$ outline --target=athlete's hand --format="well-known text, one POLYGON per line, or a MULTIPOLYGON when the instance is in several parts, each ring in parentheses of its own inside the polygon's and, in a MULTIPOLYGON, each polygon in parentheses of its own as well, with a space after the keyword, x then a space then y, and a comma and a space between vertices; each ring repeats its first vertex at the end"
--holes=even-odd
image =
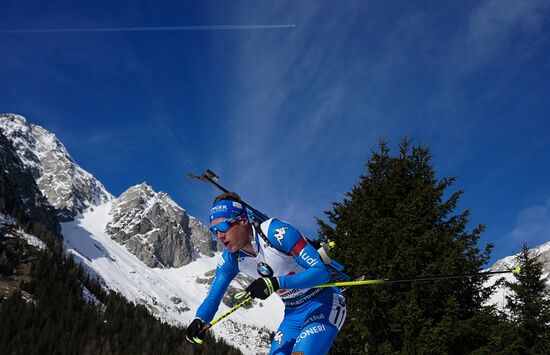
POLYGON ((206 331, 204 328, 207 325, 201 319, 197 318, 195 318, 189 325, 187 328, 186 333, 186 337, 189 342, 197 344, 202 344, 206 331))
POLYGON ((258 298, 264 300, 271 295, 271 294, 279 289, 279 285, 278 281, 276 277, 265 277, 263 278, 259 278, 252 282, 246 289, 251 298, 258 298))

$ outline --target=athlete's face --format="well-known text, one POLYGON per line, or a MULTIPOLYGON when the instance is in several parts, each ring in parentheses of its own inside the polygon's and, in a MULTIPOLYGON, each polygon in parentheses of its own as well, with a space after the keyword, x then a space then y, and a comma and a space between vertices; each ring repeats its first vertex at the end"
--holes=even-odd
MULTIPOLYGON (((230 228, 225 232, 217 231, 216 236, 226 249, 233 253, 245 247, 250 242, 249 231, 249 222, 245 220, 237 220, 232 223, 230 228)), ((228 219, 226 218, 218 218, 211 221, 210 226, 213 226, 228 219)))

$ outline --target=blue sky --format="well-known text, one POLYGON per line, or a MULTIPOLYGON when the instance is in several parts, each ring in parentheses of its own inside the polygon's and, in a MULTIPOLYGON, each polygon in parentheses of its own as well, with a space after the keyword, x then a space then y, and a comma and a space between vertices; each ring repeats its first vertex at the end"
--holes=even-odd
POLYGON ((216 190, 186 178, 188 172, 199 173, 209 167, 219 174, 223 182, 260 210, 293 223, 307 235, 316 235, 315 216, 319 217, 356 182, 379 138, 388 139, 394 151, 404 135, 430 148, 438 177, 458 176, 453 189, 465 189, 458 211, 471 208, 473 224, 488 224, 480 243, 495 242, 494 260, 518 251, 522 241, 534 246, 550 239, 550 171, 548 167, 550 142, 550 3, 542 0, 424 1, 184 1, 3 1, 0 6, 0 112, 17 113, 57 134, 80 165, 99 178, 110 192, 117 196, 130 186, 146 181, 159 191, 166 191, 188 212, 204 221, 216 190), (290 28, 193 31, 14 33, 9 30, 218 25, 295 25, 290 28))

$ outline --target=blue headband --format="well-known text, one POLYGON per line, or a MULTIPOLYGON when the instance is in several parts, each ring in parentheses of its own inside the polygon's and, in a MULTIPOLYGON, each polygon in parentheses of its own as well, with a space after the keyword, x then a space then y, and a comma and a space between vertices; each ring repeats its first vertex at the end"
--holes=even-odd
POLYGON ((219 218, 231 218, 243 215, 246 215, 246 210, 242 203, 236 201, 230 200, 220 200, 214 204, 210 212, 209 221, 219 218))

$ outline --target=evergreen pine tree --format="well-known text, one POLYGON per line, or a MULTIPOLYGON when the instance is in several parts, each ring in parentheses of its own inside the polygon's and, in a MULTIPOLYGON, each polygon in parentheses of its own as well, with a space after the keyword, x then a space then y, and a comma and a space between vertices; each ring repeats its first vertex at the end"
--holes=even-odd
POLYGON ((0 303, 0 353, 5 354, 169 354, 213 353, 240 354, 238 350, 208 334, 205 339, 206 347, 193 346, 185 340, 185 330, 162 322, 151 315, 144 306, 132 304, 119 294, 104 292, 98 283, 86 276, 84 270, 71 259, 64 256, 60 245, 44 252, 25 250, 32 254, 31 280, 22 285, 22 291, 15 293, 0 303), (85 302, 82 297, 83 285, 94 292, 104 306, 85 302), (25 300, 23 293, 31 296, 31 300, 25 300))
POLYGON ((518 256, 518 262, 521 268, 521 272, 514 275, 518 282, 505 282, 505 286, 513 292, 506 297, 507 305, 508 311, 509 309, 511 321, 515 326, 516 333, 514 338, 516 340, 509 346, 509 350, 519 353, 530 354, 540 354, 547 353, 550 348, 550 292, 546 284, 546 280, 542 278, 543 270, 543 265, 536 254, 529 250, 528 245, 523 245, 521 253, 518 256))
MULTIPOLYGON (((445 199, 447 189, 455 182, 454 178, 436 179, 429 150, 421 146, 411 147, 411 140, 403 139, 398 156, 391 156, 388 144, 382 141, 367 163, 367 173, 361 177, 342 202, 333 202, 331 211, 325 212, 329 223, 319 220, 321 237, 337 242, 333 257, 346 266, 350 274, 356 276, 363 275, 370 279, 411 277, 479 272, 488 259, 492 245, 487 245, 483 251, 476 245, 484 226, 480 225, 470 231, 465 230, 469 220, 469 210, 452 216, 462 191, 453 192, 445 199)), ((353 353, 386 354, 399 352, 408 353, 465 353, 483 344, 486 340, 476 325, 487 324, 491 312, 480 312, 489 292, 483 288, 483 278, 465 278, 449 280, 352 287, 347 291, 348 317, 332 349, 332 353, 353 353), (485 318, 473 322, 476 317, 485 318)))

